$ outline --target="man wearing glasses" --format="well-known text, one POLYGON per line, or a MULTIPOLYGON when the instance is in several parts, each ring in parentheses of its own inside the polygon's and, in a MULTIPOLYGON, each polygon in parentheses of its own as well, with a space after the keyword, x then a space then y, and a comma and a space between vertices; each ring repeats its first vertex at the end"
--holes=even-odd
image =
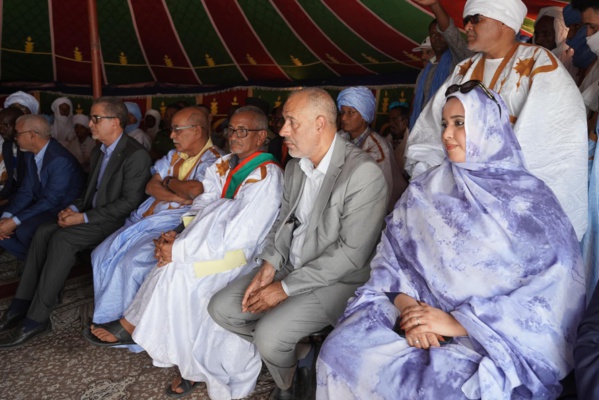
POLYGON ((517 42, 516 36, 527 13, 527 7, 519 0, 468 0, 463 11, 464 23, 469 49, 478 53, 457 65, 455 69, 423 111, 410 134, 406 156, 406 170, 414 178, 430 168, 440 164, 445 157, 440 135, 441 111, 445 103, 445 92, 449 86, 475 80, 481 81, 487 87, 500 94, 509 109, 511 122, 522 149, 529 171, 540 178, 552 189, 573 225, 580 241, 587 227, 587 135, 585 109, 581 95, 568 72, 550 51, 541 47, 517 42))
POLYGON ((38 226, 47 221, 54 221, 61 210, 73 202, 80 194, 84 186, 84 179, 83 172, 77 160, 57 141, 51 137, 50 126, 44 118, 38 115, 31 114, 22 116, 17 119, 14 139, 18 144, 19 148, 25 153, 26 173, 21 186, 0 218, 0 246, 9 252, 20 260, 24 260, 31 241, 38 226))
MULTIPOLYGON (((96 100, 92 106, 90 126, 93 138, 102 143, 92 150, 90 175, 87 185, 82 194, 72 205, 59 212, 57 222, 47 222, 38 228, 30 245, 22 277, 14 299, 0 320, 0 332, 8 332, 0 338, 0 348, 19 346, 34 337, 51 330, 50 314, 58 302, 59 294, 74 263, 77 251, 95 247, 109 235, 123 225, 127 216, 139 205, 145 196, 144 189, 150 175, 151 162, 147 151, 132 138, 122 132, 127 122, 127 110, 121 101, 115 98, 104 97, 96 100)), ((20 131, 19 146, 31 139, 20 131)))
POLYGON ((156 366, 178 366, 181 374, 167 389, 167 394, 178 397, 197 387, 200 381, 206 382, 209 396, 213 398, 244 398, 251 392, 261 368, 260 358, 253 345, 216 325, 207 312, 207 305, 212 295, 237 277, 249 273, 257 264, 255 257, 261 249, 268 233, 278 214, 283 190, 283 172, 273 155, 259 151, 266 139, 268 124, 266 115, 257 107, 245 106, 235 111, 226 130, 232 154, 223 156, 207 169, 203 183, 204 192, 197 197, 183 220, 186 226, 178 236, 172 231, 165 234, 157 242, 155 255, 159 265, 147 277, 122 319, 103 324, 96 324, 83 335, 95 345, 107 347, 137 342, 152 358, 156 366))
POLYGON ((146 193, 150 195, 127 219, 124 226, 112 234, 97 247, 92 254, 92 261, 94 276, 95 305, 93 323, 100 324, 121 318, 147 275, 156 264, 153 239, 160 237, 161 233, 173 230, 180 224, 182 215, 189 210, 194 199, 204 192, 203 180, 207 169, 222 155, 222 151, 213 145, 209 133, 209 122, 205 112, 197 107, 188 107, 176 113, 172 120, 171 138, 176 148, 155 163, 152 169, 152 177, 146 187, 146 193))

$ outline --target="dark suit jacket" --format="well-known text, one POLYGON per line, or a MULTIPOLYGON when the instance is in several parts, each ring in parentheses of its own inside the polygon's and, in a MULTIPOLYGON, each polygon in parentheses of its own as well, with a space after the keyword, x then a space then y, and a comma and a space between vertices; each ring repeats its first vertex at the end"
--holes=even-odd
POLYGON ((24 180, 26 171, 26 164, 24 154, 19 148, 17 151, 16 161, 13 157, 13 141, 4 141, 2 145, 2 153, 8 178, 8 180, 0 192, 0 199, 10 199, 16 192, 24 180), (15 168, 17 173, 17 180, 14 179, 14 174, 15 168))
POLYGON ((577 391, 579 399, 599 399, 599 284, 595 290, 578 330, 578 338, 574 350, 575 374, 577 391))
MULTIPOLYGON (((315 202, 305 235, 301 256, 302 264, 283 279, 289 290, 290 296, 313 291, 323 306, 331 323, 334 324, 345 308, 348 299, 358 287, 368 279, 370 274, 369 264, 380 236, 387 203, 387 185, 381 170, 371 157, 363 151, 337 135, 330 164, 315 202)), ((264 250, 259 257, 269 262, 279 271, 288 263, 293 233, 293 223, 289 223, 298 205, 307 175, 300 168, 298 159, 291 159, 287 165, 285 172, 285 185, 280 213, 267 238, 264 250)))
POLYGON ((16 194, 5 211, 15 216, 22 222, 46 212, 56 214, 70 204, 79 196, 83 188, 84 182, 83 172, 77 160, 73 155, 54 139, 50 139, 46 149, 39 178, 33 153, 25 153, 26 174, 16 194))
POLYGON ((80 212, 85 212, 89 220, 89 224, 93 224, 101 226, 103 230, 113 231, 124 225, 126 219, 133 210, 137 208, 146 196, 145 187, 150 177, 151 159, 145 148, 130 136, 124 133, 119 140, 106 168, 101 184, 97 191, 96 208, 92 206, 93 198, 96 191, 96 185, 104 153, 100 149, 101 145, 97 145, 92 151, 90 158, 90 173, 87 186, 82 196, 73 203, 80 212))

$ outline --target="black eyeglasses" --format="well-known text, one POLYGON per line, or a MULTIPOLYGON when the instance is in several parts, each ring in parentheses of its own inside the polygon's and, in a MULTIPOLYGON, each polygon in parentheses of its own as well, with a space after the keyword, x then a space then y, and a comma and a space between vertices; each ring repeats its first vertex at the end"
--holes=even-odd
POLYGON ((482 15, 480 14, 475 14, 473 15, 468 15, 463 19, 464 27, 469 23, 473 24, 471 25, 476 25, 480 22, 482 15))
POLYGON ((241 128, 237 129, 230 127, 228 127, 224 133, 227 138, 232 136, 234 133, 239 139, 247 137, 249 132, 260 131, 265 130, 263 129, 251 129, 241 128))
POLYGON ((119 117, 113 116, 106 116, 94 115, 90 115, 90 118, 93 123, 96 124, 102 119, 114 119, 119 117))
POLYGON ((462 84, 455 84, 448 87, 445 93, 445 97, 447 97, 454 93, 459 91, 464 94, 468 93, 477 87, 481 88, 481 89, 486 95, 490 99, 498 106, 500 113, 500 118, 502 112, 501 107, 496 98, 482 82, 478 80, 471 80, 462 84))

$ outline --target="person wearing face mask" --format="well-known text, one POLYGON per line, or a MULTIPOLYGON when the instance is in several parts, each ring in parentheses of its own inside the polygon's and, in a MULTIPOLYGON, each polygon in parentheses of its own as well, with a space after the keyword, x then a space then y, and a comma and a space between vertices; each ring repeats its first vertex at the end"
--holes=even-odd
POLYGON ((568 29, 566 44, 574 51, 572 59, 572 63, 578 70, 575 80, 582 92, 592 83, 599 79, 599 63, 597 63, 597 56, 589 47, 586 42, 587 27, 582 24, 582 18, 579 11, 573 8, 571 4, 567 4, 562 10, 565 25, 568 29))
POLYGON ((443 94, 448 86, 465 82, 473 79, 482 81, 487 87, 501 94, 507 105, 514 131, 521 145, 527 167, 531 173, 543 180, 554 192, 572 223, 580 241, 587 227, 587 134, 585 109, 581 94, 568 72, 550 51, 541 47, 517 42, 516 37, 527 13, 527 8, 521 0, 467 0, 463 12, 468 48, 477 54, 461 62, 427 105, 410 134, 406 156, 406 171, 414 178, 432 167, 440 164, 445 156, 440 138, 437 134, 444 98, 443 94))
POLYGON ((149 151, 152 145, 150 137, 141 129, 139 127, 142 117, 141 111, 139 107, 136 103, 132 102, 124 102, 125 105, 128 111, 128 124, 125 128, 125 133, 132 137, 136 140, 141 144, 149 151))

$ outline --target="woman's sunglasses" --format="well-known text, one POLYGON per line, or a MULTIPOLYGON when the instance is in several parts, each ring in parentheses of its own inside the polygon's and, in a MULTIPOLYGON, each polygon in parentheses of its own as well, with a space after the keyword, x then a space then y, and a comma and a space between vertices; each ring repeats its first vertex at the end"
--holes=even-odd
POLYGON ((454 93, 459 91, 464 94, 468 93, 477 87, 481 88, 481 89, 486 95, 490 99, 498 106, 500 113, 501 118, 501 107, 493 94, 489 90, 481 81, 477 80, 471 80, 462 84, 455 84, 448 87, 445 93, 445 97, 447 97, 454 93))

